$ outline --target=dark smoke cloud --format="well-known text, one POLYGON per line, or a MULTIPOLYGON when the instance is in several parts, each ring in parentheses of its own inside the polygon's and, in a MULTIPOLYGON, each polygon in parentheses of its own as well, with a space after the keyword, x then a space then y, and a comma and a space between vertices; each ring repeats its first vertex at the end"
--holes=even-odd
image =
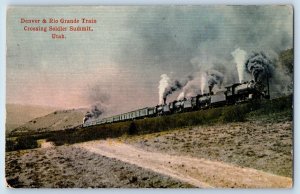
POLYGON ((89 103, 91 104, 91 110, 87 112, 85 116, 85 120, 94 119, 101 117, 107 110, 110 104, 110 95, 106 93, 103 92, 103 87, 102 89, 101 85, 94 85, 93 87, 89 88, 87 96, 88 96, 89 103))
MULTIPOLYGON (((120 102, 132 102, 141 100, 140 107, 157 104, 157 97, 145 99, 140 96, 156 96, 157 92, 157 81, 162 74, 170 75, 170 79, 165 75, 159 87, 159 104, 161 104, 175 92, 181 90, 190 83, 189 79, 180 79, 195 72, 200 72, 197 79, 186 91, 183 96, 199 94, 199 86, 202 94, 208 92, 209 86, 215 90, 223 84, 225 85, 239 82, 238 71, 232 54, 238 47, 248 53, 262 50, 273 58, 278 57, 279 51, 293 47, 293 24, 292 9, 287 6, 179 6, 166 7, 134 7, 126 13, 125 17, 114 19, 121 22, 126 28, 118 30, 119 23, 115 26, 111 23, 112 27, 117 29, 114 37, 122 41, 113 41, 109 46, 118 46, 111 48, 113 54, 107 56, 117 65, 121 72, 129 72, 135 76, 131 76, 128 80, 136 79, 133 83, 124 87, 125 78, 114 82, 114 86, 121 88, 119 92, 110 93, 113 98, 120 95, 120 100, 111 100, 116 110, 120 111, 120 102), (142 88, 150 88, 139 96, 135 93, 144 89, 142 88), (145 83, 140 86, 136 83, 145 83)), ((249 80, 253 77, 249 74, 245 74, 244 80, 249 80)), ((284 75, 279 75, 277 80, 282 80, 284 75)), ((284 82, 278 82, 278 89, 284 82)), ((133 109, 134 106, 128 107, 128 111, 133 109)), ((121 107, 128 106, 124 103, 121 107)), ((193 74, 194 80, 197 76, 193 74)))
MULTIPOLYGON (((115 26, 111 24, 112 27, 117 29, 114 37, 121 41, 114 41, 108 46, 118 46, 112 48, 113 54, 107 56, 117 65, 121 72, 130 72, 135 75, 135 82, 129 85, 133 91, 142 91, 143 88, 150 88, 143 95, 153 95, 157 90, 157 85, 158 77, 165 73, 171 77, 177 77, 175 81, 170 80, 163 82, 165 87, 160 87, 159 92, 159 103, 163 103, 163 98, 169 98, 174 92, 182 89, 188 82, 182 83, 181 78, 194 72, 207 72, 212 68, 220 73, 207 74, 205 78, 205 85, 201 75, 199 78, 199 84, 201 89, 201 93, 208 91, 208 86, 214 87, 239 82, 238 72, 236 67, 236 63, 231 53, 238 48, 245 50, 245 52, 258 51, 262 50, 276 57, 280 51, 289 48, 293 47, 292 10, 287 6, 195 6, 153 7, 133 7, 127 12, 125 17, 119 18, 114 17, 116 21, 121 21, 126 28, 119 30, 120 23, 115 26), (144 85, 139 85, 135 83, 144 83, 144 85)), ((113 85, 120 87, 123 92, 110 94, 114 98, 119 95, 122 96, 122 100, 131 102, 143 98, 135 97, 135 95, 128 96, 124 86, 124 80, 121 79, 113 85)), ((149 98, 149 100, 141 100, 141 106, 157 104, 157 97, 149 98)), ((194 93, 199 93, 197 86, 187 90, 187 92, 194 93)), ((251 75, 245 74, 245 80, 251 79, 251 75)), ((114 106, 118 107, 119 101, 113 100, 114 106)), ((132 94, 136 92, 130 92, 132 94)))
POLYGON ((270 94, 272 99, 273 98, 279 97, 283 95, 288 95, 292 93, 293 91, 292 82, 293 84, 293 75, 289 73, 287 68, 286 67, 281 65, 277 57, 270 57, 270 55, 267 55, 263 52, 254 52, 248 59, 245 64, 245 68, 249 75, 253 76, 252 77, 255 81, 259 81, 266 82, 267 80, 265 79, 269 78, 270 94))
POLYGON ((110 96, 108 93, 104 92, 104 89, 102 85, 100 84, 96 84, 91 87, 88 88, 88 95, 87 93, 88 101, 92 104, 101 103, 101 104, 109 102, 110 96))
POLYGON ((98 105, 94 105, 91 109, 91 110, 86 113, 84 121, 87 121, 91 119, 95 119, 99 118, 102 114, 102 111, 96 106, 98 105))
POLYGON ((292 46, 292 31, 289 25, 293 23, 289 7, 279 6, 195 6, 186 7, 181 6, 175 7, 142 7, 138 8, 128 17, 126 25, 131 29, 132 35, 136 39, 129 39, 124 48, 124 52, 118 52, 118 57, 114 58, 123 63, 137 64, 151 68, 155 64, 161 64, 155 68, 160 68, 165 72, 179 70, 185 74, 192 70, 192 65, 185 63, 195 57, 200 57, 204 63, 218 63, 225 66, 232 61, 231 52, 235 50, 238 46, 248 52, 259 48, 265 50, 273 50, 277 53, 281 50, 288 48, 292 46), (280 30, 273 30, 277 26, 281 26, 280 30), (128 47, 139 48, 137 49, 128 49, 128 47), (185 64, 182 69, 182 64, 185 64))
POLYGON ((215 87, 213 86, 218 85, 220 88, 223 82, 224 76, 224 75, 218 71, 214 70, 210 70, 210 71, 206 73, 208 74, 207 79, 208 86, 211 92, 211 90, 215 87))
MULTIPOLYGON (((57 91, 65 96, 65 102, 72 102, 72 106, 92 105, 96 102, 103 102, 101 93, 99 101, 97 95, 86 92, 86 86, 91 84, 91 80, 109 80, 104 84, 109 88, 104 91, 111 96, 110 102, 115 109, 115 113, 119 113, 150 105, 157 104, 157 82, 160 74, 173 72, 177 79, 199 70, 194 66, 201 66, 201 70, 216 69, 224 74, 223 85, 239 82, 236 63, 230 53, 239 48, 249 53, 253 51, 263 51, 276 57, 282 51, 293 47, 293 7, 272 5, 258 6, 127 6, 95 8, 88 8, 90 14, 102 21, 93 26, 97 30, 97 34, 86 34, 86 38, 69 41, 62 45, 57 45, 48 39, 41 44, 30 39, 22 40, 23 36, 16 36, 13 25, 19 26, 14 17, 8 17, 8 23, 15 24, 8 27, 7 66, 7 96, 8 102, 30 103, 35 102, 42 104, 56 103, 63 104, 60 98, 52 99, 57 91), (46 81, 49 89, 44 96, 39 98, 40 88, 45 88, 45 83, 35 88, 34 86, 42 80, 46 81), (77 99, 78 93, 71 92, 80 90, 90 101, 77 99), (111 65, 115 65, 117 71, 111 71, 111 65), (120 109, 120 102, 128 102, 123 104, 120 109), (17 64, 24 64, 24 69, 17 64), (122 76, 127 72, 130 76, 122 76), (46 49, 52 47, 56 49, 46 49), (26 76, 35 74, 35 76, 26 76)), ((272 79, 282 80, 275 83, 278 92, 283 91, 281 86, 287 85, 288 77, 276 70, 276 74, 272 79)), ((78 13, 66 10, 68 14, 76 16, 78 13)), ((41 17, 42 11, 38 13, 33 12, 34 16, 41 17)), ((251 74, 245 74, 244 80, 248 80, 251 74)), ((20 12, 19 16, 26 12, 20 12)))
POLYGON ((164 95, 164 99, 165 99, 174 92, 179 90, 183 88, 189 81, 193 79, 193 77, 192 76, 188 76, 186 79, 182 80, 178 81, 180 80, 176 80, 172 83, 171 84, 165 91, 164 95))
POLYGON ((252 74, 255 81, 264 81, 267 77, 272 79, 274 68, 273 62, 262 52, 254 52, 248 59, 245 64, 247 72, 252 74))
POLYGON ((102 113, 101 109, 100 111, 99 109, 96 105, 92 107, 94 108, 91 109, 91 112, 95 118, 98 118, 102 113))
POLYGON ((175 91, 177 91, 181 89, 183 87, 188 83, 188 81, 192 80, 193 78, 192 76, 188 76, 187 79, 179 81, 180 80, 175 80, 171 85, 166 91, 165 93, 165 97, 171 94, 175 91))
MULTIPOLYGON (((148 75, 143 76, 141 80, 153 83, 153 78, 158 79, 156 78, 165 73, 169 75, 173 72, 178 79, 195 72, 206 72, 211 69, 221 72, 224 76, 219 76, 219 74, 207 74, 206 84, 202 83, 201 92, 208 92, 208 86, 214 87, 222 84, 226 85, 239 82, 238 71, 233 56, 230 54, 239 47, 248 53, 262 50, 271 55, 277 57, 280 51, 289 48, 293 47, 293 24, 292 9, 288 6, 191 6, 157 7, 136 7, 128 14, 125 22, 129 38, 124 38, 119 45, 120 52, 116 52, 113 58, 115 62, 126 66, 126 70, 129 69, 137 74, 148 75)), ((159 103, 163 103, 163 97, 168 98, 173 92, 181 89, 169 87, 169 89, 159 93, 159 103)), ((252 78, 247 73, 243 79, 248 80, 252 78)), ((152 101, 144 105, 157 103, 157 98, 152 101)), ((157 87, 157 80, 156 79, 153 87, 157 87)), ((176 83, 169 83, 169 85, 176 85, 176 83)))

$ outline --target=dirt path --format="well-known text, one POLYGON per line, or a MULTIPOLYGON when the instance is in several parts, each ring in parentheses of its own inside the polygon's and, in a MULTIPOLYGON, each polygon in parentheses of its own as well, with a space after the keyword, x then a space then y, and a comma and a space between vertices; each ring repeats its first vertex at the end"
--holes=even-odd
POLYGON ((147 151, 116 141, 109 140, 107 141, 95 141, 74 145, 87 150, 110 158, 113 158, 148 169, 152 170, 159 173, 164 174, 191 184, 201 188, 214 188, 212 187, 222 188, 288 188, 292 187, 292 179, 287 177, 280 176, 249 168, 244 168, 220 162, 216 162, 205 159, 194 158, 186 156, 177 156, 154 152, 147 151))
POLYGON ((232 164, 237 166, 251 168, 278 175, 292 178, 293 174, 293 127, 291 121, 273 122, 252 121, 250 122, 219 124, 208 126, 200 126, 162 132, 120 138, 121 141, 147 151, 164 153, 172 155, 188 156, 195 158, 201 158, 209 160, 232 164))
POLYGON ((194 186, 168 176, 154 172, 154 171, 142 168, 132 164, 126 163, 116 159, 107 157, 96 153, 86 151, 86 149, 79 148, 71 145, 57 147, 53 146, 44 148, 35 149, 10 152, 6 152, 6 173, 5 171, 7 184, 11 187, 18 188, 193 188, 194 186))

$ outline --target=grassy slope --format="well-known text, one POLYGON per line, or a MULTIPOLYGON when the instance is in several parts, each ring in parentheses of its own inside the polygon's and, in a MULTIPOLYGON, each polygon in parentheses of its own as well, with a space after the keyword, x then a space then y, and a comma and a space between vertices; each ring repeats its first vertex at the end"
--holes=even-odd
POLYGON ((34 133, 52 131, 60 130, 80 125, 82 122, 82 118, 83 118, 86 111, 86 109, 75 109, 71 110, 55 111, 45 116, 36 118, 13 130, 12 130, 10 135, 21 135, 23 134, 34 133))
POLYGON ((51 107, 37 106, 31 105, 11 104, 6 104, 6 131, 8 134, 11 130, 16 128, 37 117, 40 117, 48 114, 58 109, 59 108, 51 107))

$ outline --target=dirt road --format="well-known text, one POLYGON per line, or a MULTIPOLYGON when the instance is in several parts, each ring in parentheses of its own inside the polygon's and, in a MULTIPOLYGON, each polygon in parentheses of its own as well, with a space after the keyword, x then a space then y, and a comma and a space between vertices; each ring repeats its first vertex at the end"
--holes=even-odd
POLYGON ((126 143, 147 151, 164 153, 172 155, 189 156, 189 157, 206 159, 212 161, 218 161, 224 163, 229 163, 237 166, 251 168, 278 175, 292 178, 293 174, 293 127, 291 121, 282 121, 278 122, 270 121, 248 121, 250 122, 219 124, 213 125, 192 127, 175 130, 135 136, 130 136, 118 139, 126 143))
POLYGON ((107 141, 96 141, 73 145, 76 147, 83 148, 88 151, 108 157, 113 158, 151 170, 180 180, 201 188, 215 188, 213 187, 222 188, 288 188, 292 187, 292 179, 287 177, 280 176, 249 168, 244 168, 225 163, 212 161, 205 159, 195 158, 187 156, 179 156, 156 152, 146 151, 130 145, 122 143, 118 141, 109 140, 107 141))
POLYGON ((43 148, 10 152, 6 152, 6 179, 8 186, 16 188, 189 188, 193 186, 177 179, 142 168, 132 164, 126 163, 116 159, 106 157, 96 153, 88 152, 84 149, 79 148, 72 145, 66 146, 50 146, 43 148))

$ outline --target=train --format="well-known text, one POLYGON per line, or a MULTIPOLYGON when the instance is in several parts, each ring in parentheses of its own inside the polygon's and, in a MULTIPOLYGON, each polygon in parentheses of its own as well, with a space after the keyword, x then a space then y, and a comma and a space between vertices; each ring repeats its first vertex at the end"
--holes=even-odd
POLYGON ((105 118, 89 119, 89 113, 87 113, 83 119, 82 127, 86 127, 124 121, 140 119, 151 117, 161 116, 185 112, 194 111, 217 107, 242 103, 248 102, 253 100, 264 99, 270 99, 269 83, 265 84, 262 82, 257 82, 253 80, 240 83, 236 83, 226 86, 223 90, 216 92, 212 92, 212 88, 209 88, 209 92, 180 100, 177 100, 167 103, 165 98, 164 103, 153 107, 147 107, 121 114, 120 114, 105 118))

